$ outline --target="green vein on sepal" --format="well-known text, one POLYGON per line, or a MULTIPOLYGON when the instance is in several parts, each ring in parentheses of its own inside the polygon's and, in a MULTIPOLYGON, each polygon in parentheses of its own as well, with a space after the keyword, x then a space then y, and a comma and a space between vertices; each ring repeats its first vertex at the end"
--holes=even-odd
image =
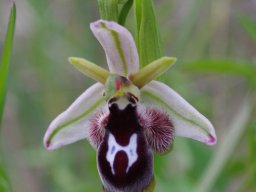
POLYGON ((171 108, 169 104, 162 100, 159 96, 154 94, 149 91, 142 91, 142 96, 143 94, 145 95, 158 103, 163 107, 169 111, 171 111, 176 117, 181 119, 194 125, 195 125, 200 128, 208 135, 208 131, 207 129, 203 127, 195 121, 192 120, 184 117, 184 116, 176 111, 172 108, 171 108))
POLYGON ((125 54, 122 49, 121 41, 119 37, 119 34, 115 31, 108 28, 106 26, 104 23, 101 23, 101 27, 104 29, 105 29, 109 32, 110 32, 116 47, 118 53, 122 62, 122 64, 125 77, 126 76, 128 72, 127 65, 125 57, 125 54))
POLYGON ((89 108, 86 110, 80 115, 62 124, 53 130, 53 131, 50 135, 47 141, 50 142, 57 133, 66 127, 83 119, 97 109, 97 107, 103 103, 105 101, 103 97, 96 102, 89 108))

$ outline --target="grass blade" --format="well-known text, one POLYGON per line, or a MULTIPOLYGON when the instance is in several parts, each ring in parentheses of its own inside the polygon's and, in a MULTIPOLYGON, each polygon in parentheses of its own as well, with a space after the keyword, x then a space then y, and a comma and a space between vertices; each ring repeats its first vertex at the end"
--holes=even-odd
MULTIPOLYGON (((8 27, 4 44, 0 68, 0 128, 1 126, 2 118, 4 109, 5 99, 7 87, 7 81, 9 64, 14 35, 15 30, 16 14, 16 7, 14 3, 13 4, 10 13, 9 21, 8 23, 8 27)), ((5 168, 0 160, 0 191, 6 192, 10 192, 11 190, 11 186, 8 178, 5 172, 5 168)))
POLYGON ((6 35, 5 44, 4 42, 2 57, 0 68, 0 126, 1 124, 4 108, 5 99, 7 86, 6 87, 7 81, 9 64, 11 53, 12 45, 14 36, 16 17, 16 7, 14 3, 11 9, 9 20, 8 27, 6 35))
POLYGON ((206 60, 202 60, 186 63, 186 64, 183 69, 186 71, 193 72, 213 73, 226 74, 238 75, 244 77, 253 83, 255 83, 256 79, 255 80, 256 66, 252 63, 232 60, 226 59, 214 59, 216 60, 208 59, 204 59, 206 60))
POLYGON ((244 29, 253 40, 256 41, 256 21, 251 18, 247 16, 243 16, 240 18, 240 22, 242 26, 244 29))

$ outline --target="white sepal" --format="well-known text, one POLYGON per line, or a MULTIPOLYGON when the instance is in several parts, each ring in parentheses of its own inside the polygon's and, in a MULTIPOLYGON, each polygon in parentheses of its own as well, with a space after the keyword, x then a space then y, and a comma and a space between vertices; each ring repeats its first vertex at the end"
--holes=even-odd
POLYGON ((90 27, 93 33, 102 46, 105 52, 109 68, 112 73, 116 73, 120 75, 126 76, 133 73, 137 72, 139 69, 138 52, 133 38, 131 34, 127 29, 120 25, 112 21, 98 20, 98 21, 91 23, 90 27))
POLYGON ((148 105, 153 105, 162 107, 170 115, 170 119, 174 126, 176 136, 188 137, 202 142, 209 145, 212 145, 216 143, 217 139, 214 128, 210 121, 200 113, 176 92, 172 89, 166 85, 157 81, 153 81, 147 85, 142 89, 141 94, 141 98, 144 103, 148 105))
POLYGON ((54 119, 48 128, 44 137, 44 143, 45 147, 49 150, 53 150, 82 139, 84 138, 88 138, 89 134, 88 135, 89 125, 89 121, 88 121, 92 114, 94 114, 97 109, 105 104, 103 96, 103 90, 104 86, 99 83, 96 83, 89 88, 80 96, 79 96, 69 108, 54 119))

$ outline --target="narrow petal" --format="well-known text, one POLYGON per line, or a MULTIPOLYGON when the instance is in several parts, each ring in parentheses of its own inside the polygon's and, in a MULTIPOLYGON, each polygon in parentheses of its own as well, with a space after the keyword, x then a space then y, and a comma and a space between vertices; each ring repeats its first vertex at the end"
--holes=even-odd
POLYGON ((143 103, 160 106, 166 110, 170 115, 170 119, 174 125, 175 131, 176 136, 180 136, 187 137, 200 141, 209 145, 212 145, 216 143, 217 139, 214 128, 207 118, 200 113, 177 93, 166 85, 160 82, 156 81, 152 81, 152 82, 143 88, 141 94, 141 98, 143 103))
POLYGON ((138 87, 141 88, 145 85, 147 84, 154 79, 158 77, 168 70, 176 61, 178 59, 171 57, 161 57, 161 58, 154 61, 147 65, 138 72, 129 76, 130 80, 138 87))
POLYGON ((103 84, 105 84, 105 83, 107 79, 110 74, 108 71, 87 60, 82 58, 74 57, 70 57, 69 60, 70 63, 76 67, 76 68, 89 77, 103 84))
POLYGON ((90 124, 89 120, 92 115, 99 107, 103 107, 104 103, 104 99, 102 95, 103 93, 103 87, 100 83, 96 83, 85 91, 69 108, 53 120, 46 132, 44 139, 44 143, 45 147, 49 150, 53 150, 65 145, 69 144, 87 137, 89 136, 89 124, 90 124))
POLYGON ((91 23, 90 27, 93 33, 100 43, 104 49, 106 54, 107 59, 109 68, 112 73, 116 73, 120 75, 126 76, 133 73, 137 72, 139 69, 138 56, 137 49, 135 43, 131 34, 127 29, 120 25, 114 22, 101 20, 91 23))

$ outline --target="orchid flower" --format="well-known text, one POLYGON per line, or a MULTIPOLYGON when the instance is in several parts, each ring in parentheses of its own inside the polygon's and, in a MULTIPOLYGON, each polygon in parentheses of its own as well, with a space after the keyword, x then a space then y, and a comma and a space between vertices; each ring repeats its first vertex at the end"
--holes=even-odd
POLYGON ((44 139, 44 145, 49 150, 53 150, 82 139, 87 138, 97 151, 97 157, 98 169, 105 191, 150 191, 153 187, 153 151, 159 153, 163 153, 172 147, 173 141, 176 136, 191 138, 209 145, 215 144, 217 140, 214 128, 207 118, 201 114, 178 94, 172 89, 163 83, 152 79, 161 75, 175 63, 176 59, 171 57, 163 57, 152 62, 142 69, 139 70, 139 61, 137 49, 132 36, 127 29, 114 22, 99 20, 90 25, 91 30, 104 49, 106 56, 109 71, 106 70, 85 59, 72 57, 68 59, 75 67, 88 76, 98 81, 84 92, 69 108, 54 119, 47 130, 44 139))

